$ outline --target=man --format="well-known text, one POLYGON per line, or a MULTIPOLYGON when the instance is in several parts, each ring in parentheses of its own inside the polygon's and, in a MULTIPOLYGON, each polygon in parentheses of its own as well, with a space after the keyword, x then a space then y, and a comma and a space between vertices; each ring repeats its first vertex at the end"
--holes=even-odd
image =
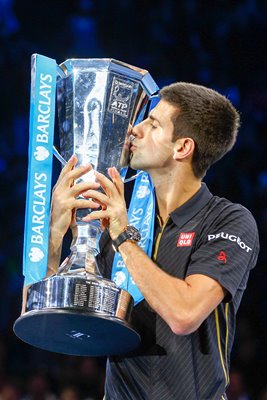
POLYGON ((100 208, 83 219, 87 222, 98 218, 107 229, 102 236, 100 263, 107 265, 104 272, 109 278, 114 254, 111 244, 115 244, 128 270, 144 297, 135 307, 133 313, 133 322, 143 341, 138 349, 124 357, 113 357, 108 360, 105 393, 105 400, 145 399, 150 400, 209 400, 226 399, 225 390, 229 382, 229 361, 235 326, 235 318, 247 281, 250 269, 255 265, 259 248, 256 224, 250 212, 240 205, 212 195, 201 181, 209 167, 231 149, 235 141, 239 125, 239 115, 227 99, 213 90, 197 85, 186 83, 176 83, 162 89, 160 93, 161 100, 145 120, 132 129, 132 138, 130 167, 148 172, 154 184, 156 197, 156 210, 153 253, 152 258, 148 257, 128 232, 128 219, 124 196, 124 186, 117 170, 111 167, 108 172, 110 179, 96 172, 97 184, 73 184, 73 180, 89 171, 91 166, 74 168, 77 161, 73 156, 62 172, 54 191, 51 220, 50 269, 55 271, 59 258, 61 242, 72 220, 74 209, 91 207, 100 208), (92 200, 75 199, 80 193, 92 200), (96 190, 101 185, 105 193, 96 190))

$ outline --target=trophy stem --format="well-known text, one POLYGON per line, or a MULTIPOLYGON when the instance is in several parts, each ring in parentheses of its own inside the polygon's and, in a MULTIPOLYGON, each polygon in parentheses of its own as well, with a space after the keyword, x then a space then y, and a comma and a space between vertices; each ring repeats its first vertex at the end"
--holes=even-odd
POLYGON ((61 266, 59 270, 61 274, 68 274, 87 273, 91 275, 95 275, 101 277, 99 269, 97 265, 96 257, 98 253, 97 246, 100 230, 100 225, 98 221, 93 221, 89 223, 85 223, 77 220, 77 236, 73 240, 71 246, 71 253, 68 261, 61 266))

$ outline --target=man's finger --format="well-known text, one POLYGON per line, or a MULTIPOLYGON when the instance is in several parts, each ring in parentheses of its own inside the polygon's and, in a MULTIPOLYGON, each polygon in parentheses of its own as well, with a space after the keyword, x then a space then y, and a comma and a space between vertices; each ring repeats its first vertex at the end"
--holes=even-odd
POLYGON ((83 183, 78 183, 72 186, 70 190, 70 195, 74 197, 77 197, 78 195, 82 195, 87 198, 94 197, 87 194, 90 190, 93 190, 95 192, 100 186, 101 185, 97 182, 81 182, 83 183))
POLYGON ((92 164, 87 164, 87 165, 74 168, 68 171, 64 174, 63 179, 70 180, 74 181, 81 177, 92 170, 93 169, 91 165, 92 164))
POLYGON ((107 195, 95 190, 87 190, 87 191, 83 193, 83 196, 87 198, 91 198, 96 200, 96 201, 101 203, 106 206, 110 204, 110 199, 107 195))
POLYGON ((99 211, 94 211, 89 214, 81 219, 85 222, 89 222, 93 220, 101 220, 108 219, 108 211, 106 210, 104 210, 99 211))
POLYGON ((124 184, 118 171, 115 167, 112 167, 108 169, 108 173, 112 180, 118 191, 121 195, 124 195, 124 184))
MULTIPOLYGON (((107 195, 107 196, 112 197, 116 197, 116 196, 118 193, 118 189, 111 180, 104 175, 96 171, 95 172, 96 179, 101 185, 101 186, 107 195)), ((113 168, 109 168, 108 171, 111 169, 113 168)))
POLYGON ((96 201, 79 198, 80 199, 74 199, 74 201, 72 203, 72 208, 74 209, 78 209, 83 208, 81 209, 88 208, 96 209, 98 208, 102 205, 96 201))
POLYGON ((60 184, 62 180, 68 172, 70 172, 74 168, 78 161, 76 156, 74 155, 72 155, 66 164, 62 169, 60 173, 56 183, 53 189, 54 190, 60 184))

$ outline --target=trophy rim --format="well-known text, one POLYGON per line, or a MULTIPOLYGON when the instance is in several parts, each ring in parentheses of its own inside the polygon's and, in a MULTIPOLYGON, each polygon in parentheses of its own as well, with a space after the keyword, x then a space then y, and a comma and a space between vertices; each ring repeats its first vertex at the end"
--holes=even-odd
POLYGON ((74 61, 85 62, 90 63, 86 65, 90 66, 91 61, 93 65, 94 62, 101 62, 106 63, 107 69, 108 70, 112 70, 112 64, 119 65, 134 71, 144 76, 147 74, 149 74, 148 70, 140 67, 135 66, 129 63, 124 62, 113 58, 77 58, 73 57, 75 58, 68 58, 61 63, 60 62, 59 67, 63 69, 64 71, 68 71, 68 69, 65 64, 69 65, 68 64, 74 61))

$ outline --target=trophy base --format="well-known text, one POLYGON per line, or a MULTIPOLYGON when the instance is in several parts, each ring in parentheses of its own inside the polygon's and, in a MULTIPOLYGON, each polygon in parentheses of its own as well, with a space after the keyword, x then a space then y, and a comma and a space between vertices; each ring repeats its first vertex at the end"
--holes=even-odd
POLYGON ((44 350, 70 355, 85 356, 106 356, 123 354, 128 352, 140 344, 140 338, 137 332, 126 322, 115 318, 97 315, 92 313, 84 312, 74 312, 67 310, 54 309, 56 310, 43 310, 29 311, 17 319, 14 325, 14 331, 17 336, 24 341, 29 344, 44 350))
POLYGON ((44 350, 71 355, 90 356, 105 356, 125 354, 137 347, 140 342, 140 336, 133 328, 130 323, 133 300, 130 294, 124 290, 117 288, 113 282, 103 278, 95 276, 66 275, 62 274, 49 277, 30 286, 27 292, 26 312, 15 321, 14 332, 20 339, 29 344, 44 350))

